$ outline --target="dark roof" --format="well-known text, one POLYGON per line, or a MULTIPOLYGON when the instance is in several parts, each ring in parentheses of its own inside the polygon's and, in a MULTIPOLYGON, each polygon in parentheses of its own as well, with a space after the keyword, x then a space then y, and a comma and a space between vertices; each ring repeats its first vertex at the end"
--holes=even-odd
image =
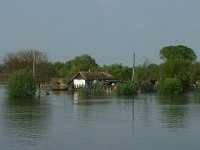
POLYGON ((79 72, 79 73, 75 75, 73 79, 77 78, 81 78, 80 77, 86 80, 111 80, 115 79, 114 76, 111 75, 111 74, 104 72, 79 72))

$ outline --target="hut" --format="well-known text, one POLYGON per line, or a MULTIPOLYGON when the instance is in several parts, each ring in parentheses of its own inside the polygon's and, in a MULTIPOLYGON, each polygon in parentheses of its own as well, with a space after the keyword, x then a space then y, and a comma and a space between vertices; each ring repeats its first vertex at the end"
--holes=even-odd
POLYGON ((86 88, 90 88, 95 87, 102 86, 106 84, 109 85, 113 85, 116 80, 115 80, 114 76, 113 76, 110 74, 106 72, 80 72, 78 73, 72 78, 68 84, 68 87, 71 87, 73 89, 77 89, 82 87, 86 88))

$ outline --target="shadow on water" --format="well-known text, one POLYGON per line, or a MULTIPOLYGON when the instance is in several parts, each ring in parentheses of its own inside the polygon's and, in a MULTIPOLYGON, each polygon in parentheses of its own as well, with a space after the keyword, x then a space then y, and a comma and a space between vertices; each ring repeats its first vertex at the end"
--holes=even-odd
POLYGON ((4 119, 5 121, 5 128, 8 134, 9 135, 14 138, 18 140, 19 143, 25 143, 34 144, 37 140, 41 138, 46 129, 48 125, 48 118, 50 111, 48 107, 45 107, 45 100, 41 99, 33 98, 35 99, 26 98, 22 99, 10 98, 6 98, 5 101, 5 107, 4 105, 5 113, 4 119))

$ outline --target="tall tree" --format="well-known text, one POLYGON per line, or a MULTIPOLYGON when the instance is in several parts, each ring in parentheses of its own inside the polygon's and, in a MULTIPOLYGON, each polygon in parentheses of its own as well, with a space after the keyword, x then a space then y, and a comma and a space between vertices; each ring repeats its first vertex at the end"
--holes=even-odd
POLYGON ((164 59, 165 61, 170 60, 183 60, 187 61, 185 60, 192 62, 196 61, 197 56, 196 55, 194 51, 192 49, 182 45, 177 45, 179 46, 168 46, 161 49, 160 54, 161 59, 164 59))
POLYGON ((64 77, 61 70, 64 68, 64 63, 62 62, 57 61, 59 62, 50 63, 51 68, 53 73, 52 72, 52 77, 60 77, 58 78, 63 77, 64 77))
POLYGON ((39 51, 37 50, 22 50, 20 51, 7 53, 5 57, 4 56, 4 61, 5 73, 10 74, 11 74, 18 70, 23 69, 32 70, 34 65, 35 65, 35 75, 37 82, 41 83, 44 82, 45 82, 50 78, 51 74, 51 70, 48 61, 47 54, 39 51))
POLYGON ((105 71, 111 74, 115 77, 120 80, 123 80, 130 81, 132 76, 132 68, 126 67, 128 66, 124 66, 121 64, 116 64, 118 63, 114 64, 113 64, 109 66, 104 65, 101 69, 103 71, 105 71))
POLYGON ((149 82, 151 80, 158 80, 159 78, 159 66, 148 61, 149 60, 145 58, 145 60, 143 64, 136 67, 135 72, 135 78, 137 82, 149 82))
POLYGON ((160 65, 161 75, 161 77, 176 77, 181 78, 184 76, 188 76, 191 65, 195 62, 197 57, 195 53, 192 49, 185 46, 180 45, 176 46, 168 46, 161 49, 160 53, 160 57, 166 61, 164 63, 160 65))
MULTIPOLYGON (((190 69, 192 65, 196 60, 197 57, 195 53, 192 49, 185 46, 179 45, 177 46, 168 46, 161 49, 160 54, 160 56, 163 60, 164 58, 164 63, 160 65, 160 73, 161 81, 163 81, 159 83, 158 90, 162 91, 161 89, 170 89, 170 88, 175 90, 174 93, 182 91, 184 92, 187 91, 188 88, 191 81, 191 78, 190 69), (180 88, 172 88, 176 85, 180 88), (175 84, 176 83, 177 83, 179 84, 175 84)), ((164 92, 168 93, 164 90, 163 94, 164 92)))
POLYGON ((98 65, 95 60, 95 59, 90 56, 86 54, 83 54, 83 55, 75 57, 75 58, 69 61, 64 64, 64 68, 63 66, 60 70, 60 74, 65 77, 68 79, 66 80, 70 80, 71 78, 72 77, 77 73, 81 71, 85 71, 94 70, 94 68, 98 67, 98 65))

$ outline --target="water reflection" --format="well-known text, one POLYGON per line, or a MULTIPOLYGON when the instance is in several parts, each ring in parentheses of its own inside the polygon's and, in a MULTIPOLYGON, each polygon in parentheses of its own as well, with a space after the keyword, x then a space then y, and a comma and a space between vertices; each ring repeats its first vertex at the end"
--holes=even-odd
POLYGON ((182 96, 174 97, 168 97, 151 94, 143 94, 132 97, 120 97, 98 98, 79 99, 77 95, 68 95, 67 92, 61 93, 58 91, 52 92, 47 96, 41 95, 40 99, 8 99, 4 93, 4 89, 0 88, 0 139, 1 149, 46 150, 52 150, 57 149, 61 150, 70 149, 113 149, 117 150, 130 149, 167 149, 180 149, 185 150, 192 149, 196 150, 199 146, 199 141, 200 109, 199 96, 193 93, 182 96))
POLYGON ((154 120, 155 114, 154 115, 155 106, 154 102, 155 96, 150 94, 141 94, 143 95, 138 95, 134 101, 133 116, 134 120, 134 124, 138 125, 138 123, 141 127, 141 125, 146 126, 144 127, 151 126, 153 124, 154 120))
POLYGON ((186 95, 188 97, 186 98, 190 100, 190 103, 199 104, 200 104, 200 92, 192 92, 186 95))
POLYGON ((50 112, 48 108, 49 107, 43 107, 45 102, 44 99, 39 99, 41 100, 35 99, 18 99, 6 98, 5 101, 5 105, 4 110, 5 108, 5 114, 4 118, 5 122, 4 122, 7 133, 16 140, 17 139, 19 144, 20 143, 24 143, 34 144, 40 138, 41 138, 46 129, 48 125, 48 116, 50 112))
POLYGON ((52 91, 52 94, 59 96, 66 96, 66 92, 68 91, 62 90, 54 90, 56 91, 52 91))
POLYGON ((158 101, 161 105, 185 105, 189 103, 190 101, 190 99, 186 96, 188 95, 177 95, 167 96, 161 95, 157 95, 158 101))
POLYGON ((104 113, 106 112, 106 108, 109 106, 107 104, 111 102, 109 99, 97 98, 84 98, 79 96, 78 92, 75 92, 73 96, 73 101, 74 105, 73 108, 77 125, 87 127, 91 125, 91 124, 98 123, 99 120, 104 120, 106 115, 104 113), (104 112, 101 111, 104 110, 104 112))
POLYGON ((134 108, 132 108, 134 104, 134 99, 129 97, 124 98, 108 97, 107 98, 98 96, 98 97, 92 96, 94 97, 82 98, 84 97, 79 97, 78 92, 75 92, 73 96, 73 104, 74 102, 73 108, 76 121, 77 125, 83 127, 94 127, 97 131, 102 128, 105 128, 101 126, 107 125, 106 126, 110 127, 114 125, 123 126, 127 119, 127 117, 130 122, 129 126, 131 123, 132 125, 132 112, 134 108))
POLYGON ((133 104, 135 99, 135 96, 118 96, 116 97, 118 104, 123 104, 121 103, 126 104, 133 104))
POLYGON ((188 111, 188 107, 185 107, 190 103, 190 99, 185 95, 178 95, 174 96, 157 96, 157 99, 160 105, 161 105, 160 110, 161 108, 161 117, 162 123, 163 123, 165 127, 169 128, 173 131, 178 132, 179 129, 183 129, 187 127, 187 121, 188 111))
POLYGON ((73 95, 73 103, 76 104, 81 105, 85 105, 100 104, 106 104, 111 102, 109 98, 110 97, 100 96, 93 96, 85 97, 79 96, 79 93, 77 92, 76 91, 73 95))

